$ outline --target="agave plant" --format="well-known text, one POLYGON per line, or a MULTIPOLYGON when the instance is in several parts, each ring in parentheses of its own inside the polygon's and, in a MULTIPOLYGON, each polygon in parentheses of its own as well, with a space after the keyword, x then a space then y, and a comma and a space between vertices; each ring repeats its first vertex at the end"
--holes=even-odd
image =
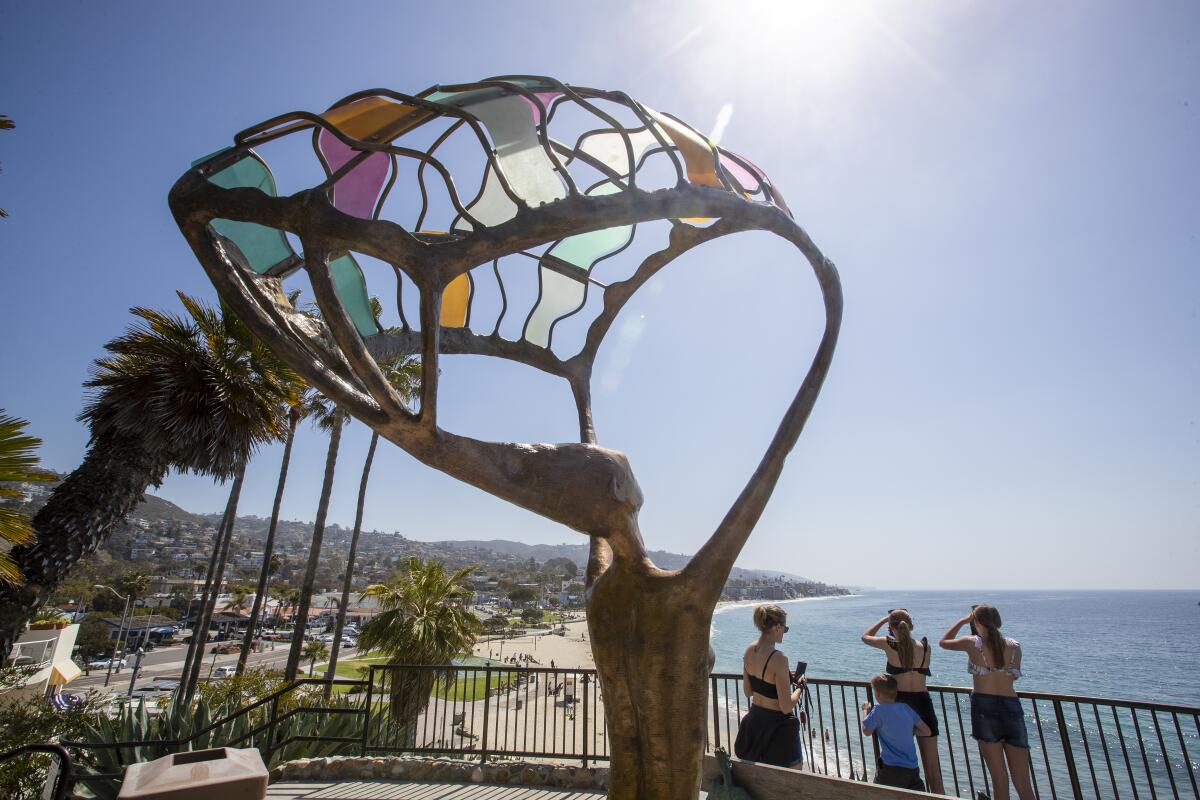
MULTIPOLYGON (((270 703, 245 709, 230 703, 215 706, 202 702, 187 706, 172 704, 155 717, 149 713, 145 701, 122 709, 114 718, 98 713, 79 739, 68 744, 80 757, 75 767, 77 781, 73 796, 93 800, 116 800, 123 781, 118 776, 130 764, 154 760, 175 752, 222 747, 258 748, 268 768, 290 760, 331 756, 345 753, 353 744, 329 739, 361 737, 361 715, 307 709, 322 703, 318 694, 305 693, 303 706, 295 706, 290 713, 282 713, 274 728, 276 747, 268 748, 270 703), (117 747, 123 742, 151 742, 146 744, 117 747)), ((346 709, 360 705, 342 698, 323 704, 324 709, 346 709)))

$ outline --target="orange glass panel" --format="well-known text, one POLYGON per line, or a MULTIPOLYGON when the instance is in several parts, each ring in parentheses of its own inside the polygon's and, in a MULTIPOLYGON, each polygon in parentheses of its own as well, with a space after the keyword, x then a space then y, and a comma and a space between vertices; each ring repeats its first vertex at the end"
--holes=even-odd
POLYGON ((443 290, 442 300, 439 323, 443 328, 460 328, 465 326, 470 293, 470 285, 468 275, 464 273, 454 278, 443 290))
POLYGON ((650 115, 677 147, 684 159, 688 180, 694 184, 718 188, 724 188, 715 171, 716 158, 708 141, 689 128, 651 109, 646 108, 650 115))
POLYGON ((366 97, 325 112, 322 117, 350 138, 367 141, 389 142, 406 132, 426 122, 433 116, 432 112, 399 103, 380 97, 366 97))

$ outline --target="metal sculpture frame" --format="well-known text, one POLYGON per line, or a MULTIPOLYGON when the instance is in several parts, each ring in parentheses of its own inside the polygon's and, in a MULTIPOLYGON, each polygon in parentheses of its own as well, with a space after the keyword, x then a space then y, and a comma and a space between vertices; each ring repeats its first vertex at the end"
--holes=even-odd
POLYGON ((293 111, 237 133, 233 147, 198 162, 177 181, 168 198, 176 221, 220 295, 294 370, 353 415, 427 465, 592 537, 587 574, 588 625, 607 710, 612 752, 611 798, 695 798, 705 732, 710 621, 721 590, 813 408, 833 357, 843 312, 838 272, 796 222, 777 189, 752 162, 714 145, 687 124, 636 102, 624 93, 575 87, 541 76, 506 76, 468 84, 434 87, 414 96, 378 89, 348 95, 321 114, 293 111), (750 230, 768 231, 794 244, 816 276, 827 320, 811 366, 754 473, 713 534, 681 571, 656 568, 647 554, 636 519, 643 495, 624 455, 598 445, 591 409, 591 375, 599 345, 632 295, 679 255, 719 237, 750 230), (525 364, 568 382, 576 405, 580 442, 554 445, 487 442, 444 430, 438 425, 439 358, 450 353, 494 356, 525 364), (665 219, 671 225, 668 244, 645 257, 628 278, 604 284, 590 275, 595 263, 625 250, 611 247, 585 267, 555 258, 555 245, 591 233, 636 225, 665 219), (309 132, 327 178, 321 185, 284 197, 252 185, 237 185, 232 169, 260 176, 252 148, 286 135, 309 132), (582 308, 554 307, 546 336, 529 328, 551 281, 547 272, 584 283, 583 293, 602 292, 603 307, 588 325, 580 352, 565 358, 552 350, 553 327, 582 308), (400 326, 387 330, 346 310, 362 300, 352 269, 355 251, 382 260, 395 268, 400 326), (500 321, 510 309, 498 261, 518 254, 539 270, 539 293, 517 340, 500 336, 500 321), (435 154, 449 136, 471 133, 487 162, 475 197, 463 204, 450 171, 435 154), (382 216, 402 158, 416 159, 421 205, 411 230, 382 216), (424 374, 419 407, 409 408, 384 380, 375 359, 401 354, 420 354, 424 374), (475 284, 493 271, 503 300, 500 317, 490 331, 471 328, 475 284), (339 187, 373 158, 385 158, 391 171, 372 205, 368 191, 351 204, 339 187), (289 306, 281 278, 303 267, 323 316, 321 323, 289 306), (604 123, 567 145, 552 137, 552 123, 568 104, 604 123), (445 233, 422 229, 432 210, 426 177, 431 171, 441 178, 454 213, 445 233), (266 229, 298 236, 304 250, 255 262, 252 246, 266 229), (674 170, 675 184, 652 190, 638 186, 638 174, 648 162, 666 159, 674 170), (449 123, 446 131, 423 150, 396 142, 433 119, 449 123), (405 320, 400 293, 406 277, 419 294, 419 328, 405 320), (326 159, 320 146, 331 138, 348 150, 340 166, 326 159), (499 191, 512 206, 486 205, 499 191), (462 275, 468 283, 464 313, 462 275))

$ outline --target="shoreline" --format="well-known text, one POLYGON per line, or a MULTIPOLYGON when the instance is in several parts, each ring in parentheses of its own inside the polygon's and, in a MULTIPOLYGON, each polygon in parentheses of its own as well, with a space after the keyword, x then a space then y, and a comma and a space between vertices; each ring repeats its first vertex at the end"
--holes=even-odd
MULTIPOLYGON (((595 669, 585 615, 577 619, 564 623, 566 634, 561 636, 546 632, 532 633, 517 637, 502 639, 478 638, 471 653, 476 657, 502 660, 516 654, 528 654, 536 666, 550 667, 552 661, 555 667, 595 669)), ((733 609, 758 605, 765 601, 719 601, 714 611, 714 616, 733 609)), ((852 594, 797 598, 776 602, 781 605, 859 596, 852 594)))
POLYGON ((760 600, 746 601, 741 600, 733 601, 719 601, 714 610, 714 615, 738 608, 753 607, 767 603, 773 603, 780 606, 804 602, 858 597, 862 595, 855 593, 841 595, 827 595, 797 598, 775 601, 760 600))

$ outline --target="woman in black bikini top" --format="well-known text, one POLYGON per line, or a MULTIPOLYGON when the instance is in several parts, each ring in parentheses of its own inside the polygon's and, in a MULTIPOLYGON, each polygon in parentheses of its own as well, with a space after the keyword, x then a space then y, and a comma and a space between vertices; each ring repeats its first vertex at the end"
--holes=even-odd
POLYGON ((861 637, 864 644, 884 650, 887 659, 885 672, 896 677, 899 688, 895 701, 910 706, 930 729, 931 736, 917 738, 926 784, 931 793, 940 794, 944 792, 937 742, 939 723, 925 680, 931 673, 930 667, 931 651, 927 638, 922 637, 919 644, 912 639, 913 620, 906 609, 893 609, 865 632, 861 637), (876 635, 885 624, 889 630, 886 637, 876 635))
POLYGON ((777 649, 788 629, 785 611, 775 604, 755 607, 753 620, 760 633, 759 638, 746 649, 743 658, 743 692, 751 701, 749 712, 740 720, 738 733, 734 745, 735 754, 740 758, 799 770, 804 761, 800 738, 800 722, 793 710, 803 691, 803 679, 793 684, 786 655, 777 649))

